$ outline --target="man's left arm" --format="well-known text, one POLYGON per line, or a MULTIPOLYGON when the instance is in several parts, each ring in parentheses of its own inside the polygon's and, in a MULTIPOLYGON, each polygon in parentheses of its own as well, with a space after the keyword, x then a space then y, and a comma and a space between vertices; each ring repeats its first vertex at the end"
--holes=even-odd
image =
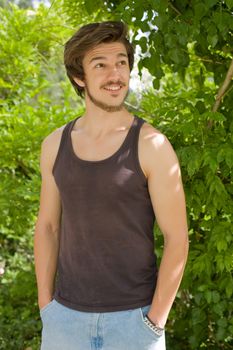
POLYGON ((165 326, 166 321, 179 287, 183 275, 188 253, 188 233, 185 198, 182 182, 181 173, 178 159, 169 141, 163 134, 155 136, 150 142, 149 151, 147 158, 149 161, 148 186, 151 199, 157 222, 164 236, 164 248, 161 262, 159 270, 156 288, 148 316, 153 323, 162 328, 165 326))

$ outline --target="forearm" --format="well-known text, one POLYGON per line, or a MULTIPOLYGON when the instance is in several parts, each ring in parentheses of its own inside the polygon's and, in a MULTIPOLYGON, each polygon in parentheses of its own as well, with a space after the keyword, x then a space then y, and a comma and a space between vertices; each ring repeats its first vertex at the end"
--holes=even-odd
POLYGON ((57 267, 57 261, 59 246, 59 230, 54 230, 51 228, 41 224, 37 223, 35 231, 34 242, 34 247, 35 267, 37 283, 38 291, 38 299, 39 307, 42 307, 51 300, 53 294, 54 288, 54 283, 57 267))
POLYGON ((169 313, 177 293, 183 274, 188 252, 188 239, 184 238, 181 242, 180 239, 178 245, 176 239, 169 239, 165 244, 164 250, 160 266, 159 271, 155 293, 153 298, 151 307, 148 313, 149 318, 156 324, 161 327, 164 327, 169 313))

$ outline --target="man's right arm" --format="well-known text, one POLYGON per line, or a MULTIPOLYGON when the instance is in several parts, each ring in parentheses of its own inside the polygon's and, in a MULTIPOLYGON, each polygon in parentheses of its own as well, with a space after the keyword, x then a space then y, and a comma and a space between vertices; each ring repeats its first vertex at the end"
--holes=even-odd
POLYGON ((54 132, 45 138, 42 144, 41 151, 40 165, 42 181, 41 185, 40 202, 40 207, 38 217, 36 222, 34 238, 34 247, 35 267, 38 291, 38 303, 40 309, 49 303, 53 297, 55 277, 57 268, 57 262, 59 247, 60 219, 61 215, 61 202, 59 192, 52 173, 52 170, 59 146, 60 142, 60 131, 59 129, 54 132))

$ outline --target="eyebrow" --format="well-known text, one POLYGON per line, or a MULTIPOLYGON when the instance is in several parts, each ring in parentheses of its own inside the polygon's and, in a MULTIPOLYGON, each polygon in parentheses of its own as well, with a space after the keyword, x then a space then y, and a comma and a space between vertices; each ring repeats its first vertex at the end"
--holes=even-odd
MULTIPOLYGON (((94 61, 99 60, 103 60, 108 59, 104 56, 95 56, 97 57, 93 57, 89 62, 89 64, 93 62, 94 61)), ((120 53, 116 56, 119 57, 124 57, 128 58, 128 55, 124 53, 120 53)))

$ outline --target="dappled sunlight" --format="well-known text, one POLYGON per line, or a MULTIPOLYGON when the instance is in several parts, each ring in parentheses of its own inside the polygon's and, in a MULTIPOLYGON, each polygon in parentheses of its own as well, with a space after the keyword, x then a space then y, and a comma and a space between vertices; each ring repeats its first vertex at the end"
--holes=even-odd
POLYGON ((4 275, 5 271, 5 262, 0 262, 0 277, 4 275))
POLYGON ((152 142, 156 148, 157 148, 163 145, 166 141, 166 137, 158 131, 156 130, 153 132, 152 132, 145 137, 145 139, 152 139, 152 142))
POLYGON ((169 174, 170 177, 174 177, 174 178, 177 182, 177 183, 174 189, 174 192, 179 192, 182 188, 181 175, 181 171, 178 163, 174 164, 170 169, 169 174))
POLYGON ((172 166, 169 172, 169 176, 170 174, 171 176, 176 173, 180 174, 180 170, 178 164, 176 164, 172 166))
POLYGON ((155 130, 150 132, 145 136, 145 140, 150 140, 154 150, 156 150, 154 160, 155 158, 155 172, 158 173, 158 169, 157 164, 163 164, 163 173, 161 173, 161 166, 160 169, 160 178, 166 179, 166 182, 170 189, 173 193, 177 193, 182 190, 182 185, 180 165, 174 150, 172 146, 166 136, 159 132, 158 130, 154 129, 155 130))

